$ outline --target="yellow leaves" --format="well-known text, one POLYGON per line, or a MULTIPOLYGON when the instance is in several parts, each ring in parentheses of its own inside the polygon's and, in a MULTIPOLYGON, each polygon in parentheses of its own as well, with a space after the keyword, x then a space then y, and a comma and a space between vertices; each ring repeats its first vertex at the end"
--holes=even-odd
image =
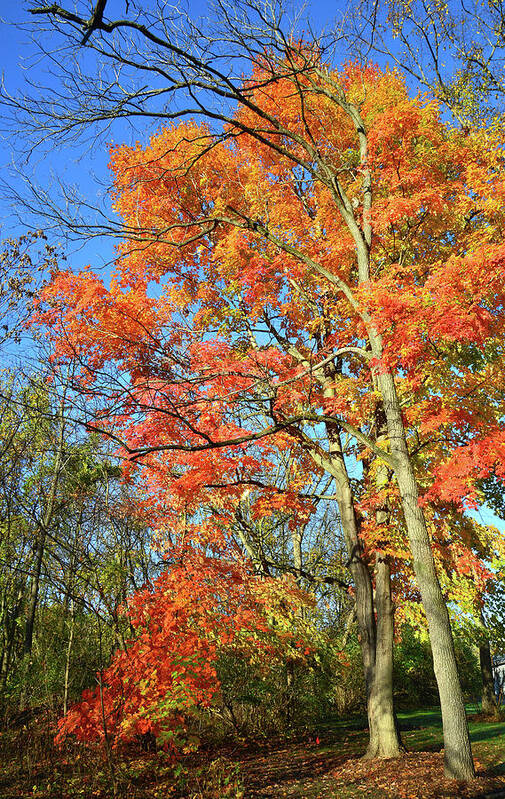
POLYGON ((166 295, 171 305, 175 308, 183 309, 189 307, 191 304, 193 299, 190 292, 185 284, 176 284, 172 283, 167 286, 166 295))

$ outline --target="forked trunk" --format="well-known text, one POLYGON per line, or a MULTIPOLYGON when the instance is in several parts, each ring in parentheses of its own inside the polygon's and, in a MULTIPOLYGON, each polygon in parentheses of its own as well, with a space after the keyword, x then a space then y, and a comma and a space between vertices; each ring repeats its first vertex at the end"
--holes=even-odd
MULTIPOLYGON (((458 674, 449 617, 435 567, 430 538, 423 513, 419 503, 419 494, 412 463, 409 455, 405 430, 393 375, 382 363, 383 353, 382 338, 372 318, 365 309, 359 312, 366 327, 372 357, 380 366, 374 370, 386 417, 388 442, 402 502, 402 507, 412 554, 414 569, 428 622, 435 674, 438 686, 443 720, 445 772, 447 776, 461 780, 471 780, 475 775, 462 691, 458 674)), ((373 193, 366 127, 358 107, 341 99, 342 107, 354 124, 359 144, 362 179, 363 212, 360 226, 347 196, 341 193, 335 195, 337 206, 355 242, 359 285, 367 285, 371 279, 370 258, 372 243, 373 193)))
POLYGON ((393 634, 393 608, 391 600, 389 567, 385 561, 380 566, 379 586, 381 598, 377 597, 377 622, 374 609, 373 587, 369 564, 365 562, 351 487, 342 451, 338 429, 327 423, 327 430, 331 444, 332 462, 332 472, 335 477, 337 499, 343 532, 349 556, 349 567, 354 581, 357 624, 365 679, 370 737, 366 757, 388 758, 398 756, 402 750, 396 727, 393 706, 392 666, 393 634))
MULTIPOLYGON (((400 756, 404 751, 394 713, 393 686, 394 608, 391 589, 391 572, 389 558, 385 551, 378 549, 375 555, 375 604, 377 624, 375 663, 373 682, 370 693, 368 712, 369 718, 370 740, 366 757, 371 758, 391 758, 400 756)), ((374 479, 376 490, 386 494, 375 514, 377 531, 381 531, 382 546, 386 548, 389 538, 390 510, 388 504, 386 491, 392 476, 387 464, 379 460, 374 463, 374 479)), ((385 446, 387 438, 386 421, 382 404, 376 405, 375 416, 376 440, 379 445, 385 446)), ((367 460, 364 464, 365 471, 370 464, 367 460)))

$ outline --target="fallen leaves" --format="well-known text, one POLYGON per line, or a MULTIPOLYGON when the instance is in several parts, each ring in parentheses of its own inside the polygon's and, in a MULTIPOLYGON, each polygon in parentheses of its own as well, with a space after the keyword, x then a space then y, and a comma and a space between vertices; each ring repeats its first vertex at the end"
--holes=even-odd
POLYGON ((353 786, 360 789, 382 791, 393 799, 443 799, 451 797, 481 797, 487 792, 501 789, 505 791, 505 780, 487 775, 479 762, 475 761, 477 775, 475 779, 466 784, 445 777, 443 767, 443 751, 439 752, 416 752, 408 753, 399 758, 384 760, 375 760, 349 759, 341 766, 334 770, 333 775, 338 785, 353 786))

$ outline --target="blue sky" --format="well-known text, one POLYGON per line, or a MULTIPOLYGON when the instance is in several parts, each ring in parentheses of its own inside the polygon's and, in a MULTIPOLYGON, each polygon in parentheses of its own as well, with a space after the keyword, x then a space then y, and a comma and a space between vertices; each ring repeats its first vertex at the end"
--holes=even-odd
MULTIPOLYGON (((74 185, 78 193, 85 196, 91 205, 109 205, 106 188, 109 177, 107 166, 109 156, 105 141, 94 147, 74 145, 33 152, 28 162, 18 154, 23 145, 22 136, 9 134, 4 125, 0 125, 0 164, 2 168, 2 183, 0 187, 0 239, 19 234, 27 226, 37 226, 37 218, 31 217, 19 203, 12 202, 11 193, 18 191, 26 194, 26 183, 38 185, 55 194, 58 180, 68 185, 74 185)), ((29 8, 44 4, 43 0, 26 0, 22 3, 8 3, 4 0, 4 8, 0 25, 0 46, 2 54, 2 69, 6 91, 11 94, 30 92, 29 81, 52 87, 58 85, 49 70, 58 71, 58 63, 52 65, 48 58, 41 58, 40 45, 50 52, 54 47, 54 39, 33 41, 30 26, 41 19, 28 13, 29 8)), ((299 27, 301 31, 310 29, 317 34, 337 27, 350 0, 310 0, 304 4, 299 27)), ((109 270, 114 251, 110 241, 96 239, 85 245, 64 245, 70 263, 75 269, 92 263, 94 268, 109 270)), ((156 127, 141 119, 141 127, 135 132, 130 125, 118 120, 107 137, 107 142, 122 143, 145 142, 156 127)), ((186 0, 185 4, 191 16, 196 19, 209 13, 205 0, 186 0)), ((106 16, 119 19, 124 15, 126 0, 107 0, 106 16)), ((89 16, 96 0, 76 0, 78 11, 85 17, 89 16)), ((156 5, 155 0, 138 0, 137 7, 156 5)), ((289 14, 293 18, 302 4, 293 2, 289 14)), ((74 0, 62 0, 61 5, 70 9, 74 8, 74 0)), ((134 13, 135 2, 130 2, 130 13, 134 13)), ((346 56, 346 51, 342 48, 342 61, 346 56)), ((177 5, 166 2, 168 8, 177 5)))
MULTIPOLYGON (((26 226, 33 226, 37 222, 8 197, 12 190, 23 190, 23 178, 17 173, 22 172, 25 179, 50 188, 58 176, 68 184, 74 184, 79 191, 90 199, 90 203, 103 201, 108 174, 108 153, 105 145, 93 149, 73 147, 33 155, 27 164, 16 152, 20 138, 6 133, 3 124, 0 128, 0 161, 4 186, 0 188, 0 238, 18 234, 26 226)), ((0 26, 0 47, 5 88, 11 94, 29 90, 28 80, 35 80, 47 85, 55 85, 54 78, 48 73, 49 61, 41 62, 39 49, 33 41, 29 27, 34 18, 28 12, 28 8, 44 3, 31 0, 22 4, 5 3, 0 26)), ((110 242, 95 241, 81 249, 73 245, 66 251, 74 268, 89 263, 106 268, 113 252, 110 242)), ((304 15, 316 31, 331 27, 341 15, 339 4, 328 0, 311 0, 305 7, 304 15)), ((117 143, 131 143, 137 139, 146 140, 155 127, 133 133, 130 126, 118 123, 113 130, 111 140, 117 143)), ((124 15, 125 0, 108 0, 107 15, 116 18, 124 15)), ((189 0, 186 7, 194 18, 205 14, 208 6, 201 0, 189 0)), ((83 0, 78 4, 85 14, 89 14, 96 0, 83 0)), ((61 3, 64 7, 73 8, 73 0, 61 3)))
MULTIPOLYGON (((99 191, 93 176, 95 174, 101 179, 106 179, 108 155, 106 149, 88 152, 83 159, 83 153, 69 148, 40 156, 36 153, 27 161, 18 156, 19 137, 1 127, 0 137, 0 161, 2 168, 2 184, 0 188, 0 239, 21 233, 25 227, 36 227, 38 220, 12 201, 11 191, 24 191, 24 179, 40 183, 44 188, 50 187, 56 176, 79 187, 81 191, 91 198, 96 197, 99 191)), ((26 27, 33 20, 26 10, 33 3, 20 5, 12 2, 3 13, 0 28, 0 50, 2 54, 2 68, 4 84, 7 91, 12 94, 29 90, 28 80, 39 80, 50 85, 55 81, 45 74, 48 69, 40 63, 40 55, 26 27)), ((78 267, 96 259, 99 263, 109 259, 111 248, 109 242, 100 242, 84 248, 84 253, 76 246, 67 251, 72 265, 78 267)))

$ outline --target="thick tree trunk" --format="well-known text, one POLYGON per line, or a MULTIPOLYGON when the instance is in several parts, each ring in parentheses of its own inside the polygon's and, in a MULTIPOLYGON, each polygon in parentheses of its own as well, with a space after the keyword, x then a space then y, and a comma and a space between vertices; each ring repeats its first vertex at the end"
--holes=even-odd
POLYGON ((364 560, 354 505, 354 501, 340 442, 339 432, 337 428, 331 429, 331 425, 327 425, 329 435, 331 443, 331 459, 332 471, 335 477, 336 491, 337 500, 343 533, 349 558, 348 565, 354 582, 357 624, 364 669, 365 683, 367 687, 367 696, 373 681, 373 674, 375 666, 376 624, 373 600, 373 588, 368 565, 364 560))
MULTIPOLYGON (((428 622, 435 674, 439 691, 443 723, 445 772, 447 776, 461 780, 471 780, 475 774, 462 692, 458 674, 449 617, 435 568, 430 538, 423 513, 419 503, 419 493, 408 449, 400 405, 393 376, 382 364, 383 350, 382 338, 371 316, 363 307, 359 312, 366 327, 372 356, 381 365, 375 369, 375 375, 382 398, 387 425, 387 435, 402 502, 402 507, 412 554, 414 568, 428 622)), ((359 285, 367 285, 371 279, 370 256, 372 245, 373 191, 366 128, 358 107, 344 99, 339 102, 354 124, 359 144, 363 203, 361 220, 357 220, 351 203, 339 183, 334 194, 335 202, 355 242, 359 285)))
POLYGON ((376 579, 377 638, 374 677, 369 696, 368 709, 370 740, 366 755, 367 758, 392 758, 400 756, 404 751, 398 731, 394 714, 393 693, 393 656, 394 610, 391 595, 390 567, 386 554, 377 551, 376 579))
POLYGON ((354 505, 354 499, 341 446, 339 430, 336 425, 327 424, 327 430, 331 445, 332 472, 335 478, 337 500, 344 537, 349 556, 349 567, 354 581, 357 624, 364 671, 367 700, 370 740, 366 756, 383 758, 398 756, 402 750, 396 727, 393 706, 392 675, 392 656, 393 636, 392 615, 393 609, 391 601, 389 567, 382 569, 381 591, 389 596, 389 602, 384 598, 377 607, 377 623, 375 615, 372 581, 369 564, 363 559, 363 549, 359 534, 359 528, 354 505))
MULTIPOLYGON (((394 608, 391 591, 391 572, 388 554, 381 549, 377 549, 375 560, 375 603, 377 623, 376 648, 374 678, 369 703, 370 740, 367 754, 368 758, 391 758, 400 756, 404 750, 394 712, 393 685, 394 608)), ((377 530, 382 530, 383 548, 387 546, 389 535, 390 511, 386 495, 375 515, 377 530)), ((386 464, 380 461, 375 464, 375 487, 378 492, 386 491, 392 476, 386 464)), ((376 440, 379 445, 384 445, 387 437, 386 422, 382 406, 378 404, 375 414, 376 440)))
MULTIPOLYGON (((404 516, 413 559, 413 564, 428 623, 435 672, 441 704, 444 739, 444 758, 445 772, 448 777, 463 780, 470 780, 475 775, 463 697, 458 674, 449 616, 437 575, 428 531, 423 513, 419 503, 419 493, 407 446, 400 406, 392 374, 382 371, 378 376, 378 383, 382 394, 387 422, 388 436, 391 452, 395 462, 395 472, 401 496, 404 516)), ((380 358, 382 351, 376 339, 372 341, 374 356, 380 358)))

